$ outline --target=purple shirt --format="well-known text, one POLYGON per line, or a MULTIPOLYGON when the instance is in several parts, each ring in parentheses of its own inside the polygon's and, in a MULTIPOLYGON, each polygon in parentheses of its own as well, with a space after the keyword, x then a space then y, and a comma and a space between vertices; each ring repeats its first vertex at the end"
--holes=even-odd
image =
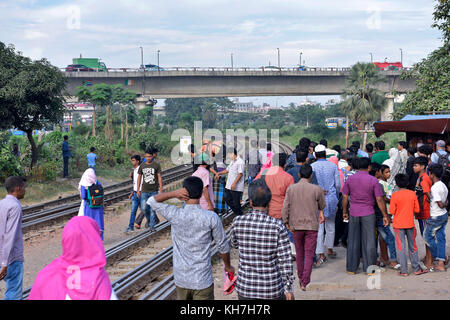
POLYGON ((350 196, 350 215, 357 217, 367 216, 375 212, 374 208, 376 201, 376 197, 383 197, 383 192, 377 179, 369 174, 367 171, 359 171, 348 178, 342 190, 342 194, 350 196))
POLYGON ((7 195, 4 199, 0 201, 0 263, 2 267, 7 266, 14 262, 19 261, 24 262, 22 231, 22 207, 20 201, 15 197, 11 195, 7 195))

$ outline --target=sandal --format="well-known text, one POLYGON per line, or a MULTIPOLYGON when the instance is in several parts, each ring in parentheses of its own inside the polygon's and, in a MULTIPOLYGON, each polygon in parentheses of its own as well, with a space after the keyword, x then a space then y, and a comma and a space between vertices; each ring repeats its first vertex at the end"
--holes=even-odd
POLYGON ((408 275, 410 274, 406 273, 399 272, 398 275, 401 276, 405 277, 410 276, 408 275))
MULTIPOLYGON (((414 272, 415 275, 421 275, 429 272, 428 269, 421 269, 418 271, 414 272)), ((433 269, 435 268, 431 268, 429 269, 433 269)))
POLYGON ((316 265, 315 263, 316 267, 319 267, 326 262, 326 259, 319 258, 316 263, 316 265))
POLYGON ((328 257, 334 259, 337 257, 337 253, 333 251, 330 255, 330 253, 328 253, 328 257))

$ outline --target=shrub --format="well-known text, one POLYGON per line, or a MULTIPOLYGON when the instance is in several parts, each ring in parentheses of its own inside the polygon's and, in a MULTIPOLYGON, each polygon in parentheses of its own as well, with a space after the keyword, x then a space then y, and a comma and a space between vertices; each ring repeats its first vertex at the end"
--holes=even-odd
POLYGON ((73 133, 76 135, 85 136, 91 129, 83 123, 81 123, 81 124, 77 126, 73 129, 73 133))

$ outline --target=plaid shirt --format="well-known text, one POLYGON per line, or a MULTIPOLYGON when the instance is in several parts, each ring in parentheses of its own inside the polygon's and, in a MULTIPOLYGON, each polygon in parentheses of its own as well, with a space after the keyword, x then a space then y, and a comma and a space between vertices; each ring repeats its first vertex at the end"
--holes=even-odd
POLYGON ((294 278, 290 244, 287 231, 281 220, 269 216, 266 212, 254 210, 251 213, 236 217, 233 221, 230 242, 232 246, 239 249, 239 269, 236 287, 238 294, 245 298, 260 299, 277 299, 285 292, 293 292, 293 284, 294 278))

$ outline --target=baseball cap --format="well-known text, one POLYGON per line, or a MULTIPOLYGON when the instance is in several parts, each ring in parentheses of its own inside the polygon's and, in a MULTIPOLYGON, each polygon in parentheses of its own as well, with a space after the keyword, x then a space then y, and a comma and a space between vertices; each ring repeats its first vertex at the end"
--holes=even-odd
POLYGON ((198 156, 198 160, 201 164, 203 162, 207 162, 211 159, 210 158, 206 153, 202 153, 198 156))
POLYGON ((436 143, 437 146, 440 147, 445 147, 446 144, 445 141, 441 140, 438 140, 436 143))
POLYGON ((326 151, 326 147, 323 145, 320 144, 316 146, 314 150, 316 152, 324 152, 326 151))

